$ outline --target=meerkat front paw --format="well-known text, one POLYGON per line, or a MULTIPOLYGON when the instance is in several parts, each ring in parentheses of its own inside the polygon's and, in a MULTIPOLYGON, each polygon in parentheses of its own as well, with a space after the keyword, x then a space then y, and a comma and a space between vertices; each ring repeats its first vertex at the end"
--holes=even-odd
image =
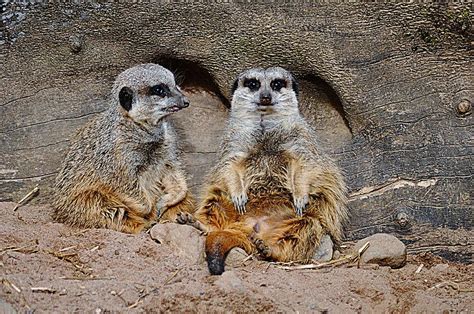
POLYGON ((250 239, 253 244, 254 244, 257 251, 262 258, 267 259, 269 258, 271 254, 271 250, 270 249, 265 243, 262 239, 258 238, 255 233, 253 233, 250 235, 250 239))
POLYGON ((298 216, 302 216, 309 202, 309 194, 308 196, 307 194, 300 197, 293 196, 293 206, 294 204, 295 211, 298 216))
POLYGON ((176 222, 180 224, 184 224, 193 225, 196 221, 196 220, 193 215, 187 212, 179 212, 177 215, 176 222))
POLYGON ((244 214, 246 211, 245 205, 247 204, 248 200, 248 198, 245 192, 238 195, 232 195, 231 198, 235 208, 238 212, 240 214, 244 214))
POLYGON ((167 211, 168 207, 163 199, 160 199, 156 204, 156 215, 158 220, 160 219, 163 214, 167 211))
POLYGON ((187 212, 179 212, 177 215, 176 222, 180 224, 183 224, 191 226, 197 229, 201 232, 202 235, 207 235, 209 231, 207 227, 202 223, 196 219, 193 215, 187 212))

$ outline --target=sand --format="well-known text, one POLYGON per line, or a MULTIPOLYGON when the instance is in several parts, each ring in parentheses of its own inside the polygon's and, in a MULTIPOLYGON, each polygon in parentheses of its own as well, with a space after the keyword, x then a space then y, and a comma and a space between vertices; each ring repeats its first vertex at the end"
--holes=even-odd
POLYGON ((173 247, 153 241, 148 234, 130 235, 103 229, 76 229, 52 221, 50 206, 23 206, 13 213, 14 203, 0 203, 0 255, 0 312, 31 310, 37 312, 197 312, 325 312, 340 313, 363 312, 389 312, 394 313, 417 312, 474 312, 474 294, 473 266, 451 263, 430 254, 408 256, 408 264, 400 269, 367 265, 358 268, 352 265, 314 270, 287 271, 267 262, 252 260, 228 268, 224 276, 210 276, 205 263, 198 263, 175 253, 173 247), (417 274, 420 264, 424 265, 417 274))

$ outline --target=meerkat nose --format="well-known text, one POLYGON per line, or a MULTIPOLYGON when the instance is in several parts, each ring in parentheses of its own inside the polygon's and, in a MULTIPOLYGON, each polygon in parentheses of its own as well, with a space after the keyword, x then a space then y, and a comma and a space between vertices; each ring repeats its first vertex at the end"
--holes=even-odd
POLYGON ((260 95, 260 105, 267 106, 272 105, 272 101, 271 94, 267 92, 265 92, 260 95))
POLYGON ((184 98, 183 101, 183 108, 185 108, 189 106, 190 104, 189 100, 186 98, 184 98))

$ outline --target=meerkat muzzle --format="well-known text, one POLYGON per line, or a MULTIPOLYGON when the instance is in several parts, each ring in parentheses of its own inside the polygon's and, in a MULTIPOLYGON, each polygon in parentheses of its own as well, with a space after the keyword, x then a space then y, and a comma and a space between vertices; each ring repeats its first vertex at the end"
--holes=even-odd
POLYGON ((184 99, 181 99, 175 104, 171 106, 166 108, 165 111, 168 112, 176 112, 182 109, 189 107, 190 104, 187 98, 182 98, 184 99))
POLYGON ((268 93, 262 93, 260 96, 260 101, 259 105, 264 106, 269 106, 273 105, 272 100, 272 98, 270 94, 268 93))

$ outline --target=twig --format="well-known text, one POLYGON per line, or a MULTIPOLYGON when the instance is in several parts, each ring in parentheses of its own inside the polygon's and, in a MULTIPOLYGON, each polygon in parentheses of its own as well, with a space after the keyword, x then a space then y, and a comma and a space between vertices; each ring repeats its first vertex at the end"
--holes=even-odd
POLYGON ((70 253, 57 252, 50 250, 45 250, 45 253, 52 255, 57 258, 65 261, 68 262, 73 265, 76 269, 85 274, 87 274, 87 273, 84 269, 84 264, 80 265, 78 262, 73 259, 73 257, 77 257, 78 254, 74 252, 70 253))
POLYGON ((37 252, 36 245, 32 246, 28 246, 18 247, 12 246, 1 249, 0 250, 0 255, 1 255, 7 252, 12 251, 24 253, 32 253, 37 252))
POLYGON ((93 252, 99 249, 99 245, 96 246, 91 249, 90 248, 90 252, 93 252))
POLYGON ((420 273, 422 269, 424 266, 424 265, 425 264, 421 263, 416 270, 415 273, 416 274, 420 273))
POLYGON ((357 268, 360 268, 360 260, 362 255, 370 246, 370 244, 368 240, 358 251, 357 254, 358 255, 353 258, 356 258, 357 262, 357 268))
POLYGON ((51 288, 45 287, 32 287, 30 288, 32 292, 38 292, 51 293, 53 294, 57 292, 56 290, 51 288))
MULTIPOLYGON (((338 259, 326 262, 315 264, 314 263, 310 264, 291 266, 281 266, 282 263, 272 263, 281 269, 290 270, 298 270, 317 269, 322 268, 328 266, 337 266, 349 263, 359 262, 362 255, 367 249, 371 245, 367 241, 358 251, 352 254, 344 256, 338 259)), ((285 264, 291 264, 295 262, 291 262, 285 264)))
POLYGON ((68 280, 76 280, 80 281, 95 280, 110 280, 117 279, 114 277, 66 277, 62 276, 64 277, 59 277, 59 279, 68 280))
MULTIPOLYGON (((141 303, 143 299, 152 293, 160 289, 158 287, 153 289, 148 292, 141 295, 139 297, 134 303, 128 306, 129 309, 135 308, 139 304, 141 303)), ((169 283, 181 270, 182 269, 178 269, 170 276, 165 280, 161 286, 162 287, 163 287, 169 283)))
POLYGON ((1 281, 4 285, 8 286, 15 290, 16 292, 21 293, 21 289, 18 287, 13 283, 9 280, 5 278, 2 278, 1 281))
POLYGON ((254 255, 255 254, 251 254, 247 256, 242 262, 242 264, 243 264, 248 261, 248 260, 253 259, 254 255))
POLYGON ((24 303, 26 308, 29 310, 31 310, 31 308, 23 293, 21 289, 9 280, 5 278, 1 278, 0 281, 3 284, 11 288, 17 292, 24 303))
POLYGON ((470 289, 466 289, 460 288, 459 284, 451 281, 443 281, 427 289, 429 291, 446 286, 450 287, 460 292, 473 292, 474 290, 470 289))
POLYGON ((168 284, 181 270, 182 269, 179 269, 175 271, 171 276, 166 279, 162 286, 164 286, 168 284))
POLYGON ((13 211, 15 211, 21 206, 25 204, 26 204, 27 201, 31 199, 29 198, 35 197, 39 191, 39 188, 37 184, 35 187, 35 188, 25 195, 17 204, 14 208, 13 211))
POLYGON ((76 245, 68 247, 58 250, 60 251, 58 252, 62 252, 67 251, 73 249, 77 247, 76 245))
POLYGON ((122 289, 120 292, 116 293, 115 291, 111 291, 111 294, 116 296, 122 300, 125 304, 126 305, 130 304, 122 297, 122 295, 125 290, 126 289, 122 289))

